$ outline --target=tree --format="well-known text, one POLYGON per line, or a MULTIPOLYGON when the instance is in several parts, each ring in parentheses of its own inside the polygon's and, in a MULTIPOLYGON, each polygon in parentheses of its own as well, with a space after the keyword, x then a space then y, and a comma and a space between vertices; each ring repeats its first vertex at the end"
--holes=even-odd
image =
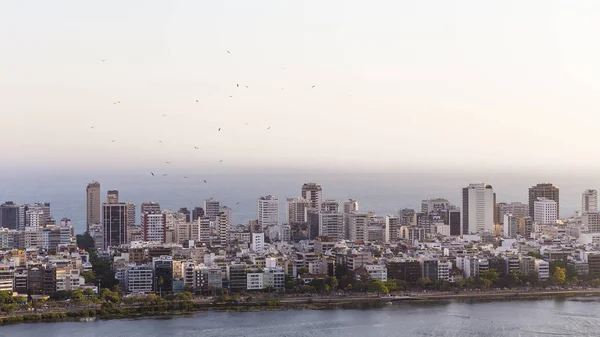
POLYGON ((527 254, 529 256, 530 256, 534 257, 538 259, 543 259, 543 257, 540 253, 539 251, 532 251, 527 254))
POLYGON ((385 281, 384 284, 388 289, 391 292, 398 290, 398 288, 397 281, 393 279, 389 279, 385 281))
POLYGON ((339 283, 336 277, 332 277, 328 276, 325 280, 326 286, 333 290, 338 288, 339 284, 339 283))
POLYGON ((83 292, 84 295, 90 297, 90 296, 94 296, 95 294, 94 290, 90 289, 91 288, 86 288, 83 292))
POLYGON ((95 250, 95 243, 93 237, 87 232, 83 233, 85 234, 78 234, 76 237, 77 247, 78 247, 85 250, 86 251, 95 250))
POLYGON ((116 303, 120 302, 120 298, 118 292, 114 292, 107 288, 103 288, 101 292, 99 297, 104 301, 109 302, 116 303))
POLYGON ((373 280, 370 280, 367 288, 369 292, 375 292, 379 294, 384 293, 386 294, 389 293, 389 289, 386 287, 384 283, 379 280, 371 279, 373 280))
POLYGON ((76 303, 80 303, 85 301, 85 297, 82 290, 81 289, 77 289, 72 292, 71 297, 70 297, 72 301, 76 303))
POLYGON ((423 289, 429 288, 433 283, 429 278, 425 277, 421 278, 420 277, 417 281, 417 284, 423 289))
POLYGON ((499 273, 494 269, 489 269, 489 270, 481 272, 479 276, 481 279, 485 279, 491 281, 489 282, 494 283, 498 281, 499 279, 499 273))
POLYGON ((553 275, 553 280, 556 284, 560 284, 561 285, 566 283, 566 272, 564 268, 560 267, 556 267, 554 272, 553 275))

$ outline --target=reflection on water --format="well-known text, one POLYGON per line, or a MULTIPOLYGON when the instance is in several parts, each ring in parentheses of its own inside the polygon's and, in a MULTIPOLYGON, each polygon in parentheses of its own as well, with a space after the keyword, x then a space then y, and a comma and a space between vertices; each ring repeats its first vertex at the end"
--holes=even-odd
POLYGON ((405 303, 396 303, 381 309, 357 310, 330 310, 322 311, 302 310, 235 313, 206 312, 191 316, 168 319, 158 319, 25 324, 1 327, 0 336, 14 337, 29 336, 134 337, 241 336, 255 337, 260 336, 325 336, 329 337, 378 336, 526 336, 554 335, 559 336, 597 336, 600 325, 597 298, 590 302, 588 298, 574 298, 565 300, 509 301, 478 303, 413 304, 405 303))

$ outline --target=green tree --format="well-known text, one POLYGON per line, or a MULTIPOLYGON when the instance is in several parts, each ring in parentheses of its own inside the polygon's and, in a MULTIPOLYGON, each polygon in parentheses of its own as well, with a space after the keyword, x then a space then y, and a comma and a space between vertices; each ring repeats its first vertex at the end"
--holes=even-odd
POLYGON ((97 278, 94 272, 92 271, 85 271, 87 272, 83 272, 82 275, 87 283, 90 283, 95 284, 97 280, 97 278))
POLYGON ((385 294, 389 293, 389 289, 386 287, 384 283, 379 280, 371 279, 368 284, 368 288, 367 288, 369 292, 375 292, 379 294, 383 293, 385 294))
POLYGON ((86 288, 83 292, 84 295, 89 297, 94 296, 95 296, 95 294, 94 290, 90 289, 91 288, 86 288))
POLYGON ((429 278, 425 277, 421 278, 420 277, 417 281, 417 285, 423 289, 426 289, 432 286, 433 284, 433 283, 429 278))
POLYGON ((111 291, 111 290, 107 288, 103 288, 99 296, 103 301, 108 302, 116 303, 120 302, 120 297, 118 293, 118 292, 111 291))
POLYGON ((543 259, 543 257, 540 253, 539 251, 532 251, 527 254, 529 256, 530 256, 534 257, 538 259, 543 259))
POLYGON ((393 279, 389 279, 385 281, 384 284, 388 289, 391 292, 398 290, 398 288, 397 281, 393 279))
POLYGON ((339 283, 336 277, 332 277, 328 276, 325 280, 326 285, 332 290, 338 289, 339 283))
POLYGON ((499 279, 499 273, 494 269, 489 269, 489 270, 481 272, 479 276, 481 279, 485 279, 491 281, 489 282, 494 283, 498 281, 499 279))
POLYGON ((71 297, 70 297, 73 302, 77 303, 81 303, 85 301, 85 297, 82 290, 81 289, 77 289, 72 292, 71 297))
POLYGON ((95 250, 95 243, 93 237, 87 232, 83 233, 85 234, 80 234, 76 235, 76 237, 77 247, 78 247, 87 251, 95 250))

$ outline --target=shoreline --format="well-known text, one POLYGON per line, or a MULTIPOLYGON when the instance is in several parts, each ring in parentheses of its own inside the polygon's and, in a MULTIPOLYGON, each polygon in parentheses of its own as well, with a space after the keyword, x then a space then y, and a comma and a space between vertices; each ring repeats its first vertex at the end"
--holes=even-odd
POLYGON ((0 317, 0 326, 23 323, 83 321, 90 320, 135 319, 155 318, 193 315, 197 313, 210 311, 221 312, 248 312, 294 310, 361 310, 381 308, 388 306, 390 301, 392 304, 433 304, 443 302, 481 302, 523 300, 540 300, 554 298, 585 297, 593 297, 600 296, 600 290, 575 291, 512 292, 492 293, 440 294, 432 293, 399 299, 380 297, 329 297, 307 298, 285 298, 280 301, 260 301, 249 303, 239 303, 235 304, 223 303, 218 304, 195 302, 182 302, 151 306, 124 307, 111 309, 83 309, 60 310, 49 312, 27 313, 12 314, 0 317))

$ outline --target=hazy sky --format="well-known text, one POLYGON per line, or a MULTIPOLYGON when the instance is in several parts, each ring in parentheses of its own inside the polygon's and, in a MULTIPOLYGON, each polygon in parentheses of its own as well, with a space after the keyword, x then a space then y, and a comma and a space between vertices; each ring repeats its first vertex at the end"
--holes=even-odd
POLYGON ((600 2, 596 1, 291 1, 58 1, 15 1, 0 1, 0 141, 3 145, 0 167, 123 167, 156 170, 168 160, 177 169, 220 166, 227 169, 263 166, 397 170, 411 166, 432 169, 493 167, 518 171, 523 168, 600 168, 598 153, 600 61, 600 2))

